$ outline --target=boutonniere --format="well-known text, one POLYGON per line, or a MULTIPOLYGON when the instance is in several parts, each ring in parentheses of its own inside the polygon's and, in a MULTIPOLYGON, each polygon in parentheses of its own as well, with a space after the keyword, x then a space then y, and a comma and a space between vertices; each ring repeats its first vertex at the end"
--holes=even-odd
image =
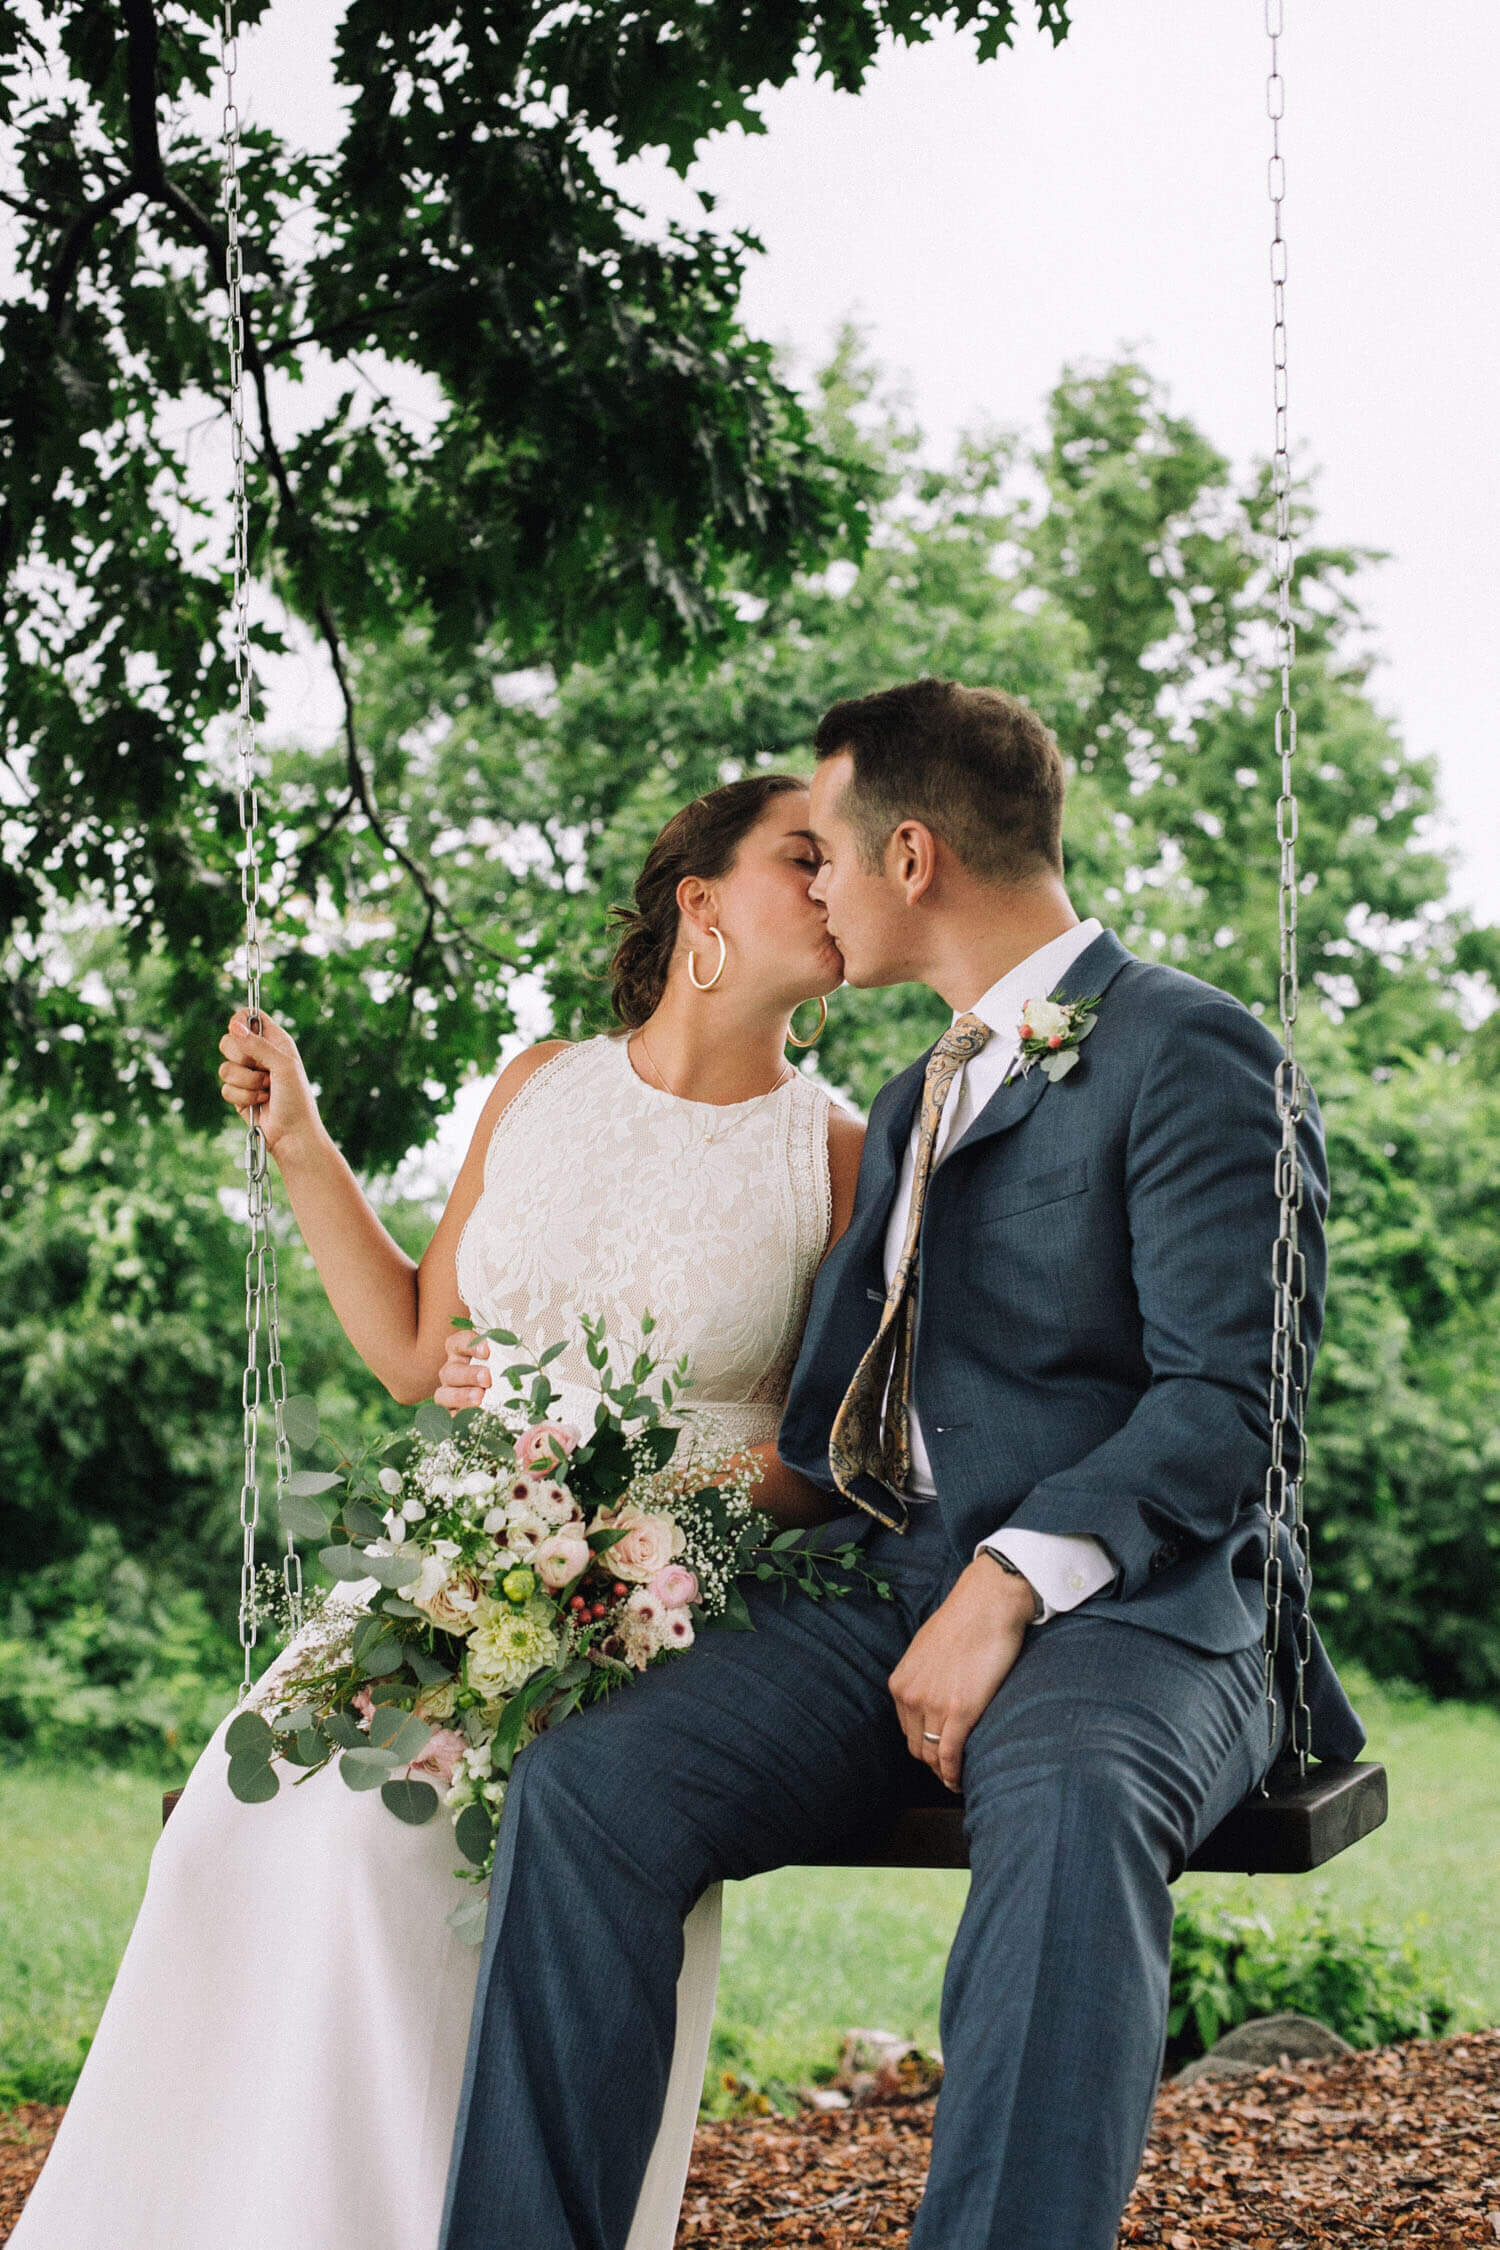
POLYGON ((1052 1083, 1066 1076, 1078 1061, 1078 1047, 1096 1025, 1099 994, 1068 1001, 1055 1001, 1043 998, 1026 1001, 1018 1028, 1020 1041, 1019 1072, 1024 1078, 1034 1061, 1052 1083))

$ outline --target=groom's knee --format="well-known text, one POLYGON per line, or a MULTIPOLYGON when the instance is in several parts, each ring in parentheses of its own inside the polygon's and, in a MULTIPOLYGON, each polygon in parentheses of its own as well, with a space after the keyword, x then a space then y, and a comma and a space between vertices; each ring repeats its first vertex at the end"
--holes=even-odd
POLYGON ((1167 1876, 1179 1858, 1192 1802, 1182 1778, 1103 1709, 1081 1707, 1075 1699, 1061 1695, 1041 1699, 1007 1725, 1002 1714, 983 1740, 966 1753, 964 1773, 965 1825, 971 1863, 977 1870, 993 1858, 1012 1864, 1029 1853, 1046 1855, 1060 1880, 1071 1881, 1081 1865, 1152 1866, 1167 1876))
POLYGON ((562 1853, 575 1873, 587 1880, 591 1871, 604 1881, 642 1881, 673 1893, 682 1883, 684 1852, 663 1764, 634 1740, 637 1730, 596 1727, 580 1717, 543 1733, 523 1748, 513 1766, 502 1816, 526 1826, 530 1849, 562 1853))

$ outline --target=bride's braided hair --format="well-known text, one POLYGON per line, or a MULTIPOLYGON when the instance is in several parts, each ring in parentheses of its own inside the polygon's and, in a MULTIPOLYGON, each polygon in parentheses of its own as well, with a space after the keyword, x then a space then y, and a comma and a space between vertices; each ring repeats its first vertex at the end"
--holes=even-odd
POLYGON ((620 932, 610 966, 611 998, 615 1014, 628 1030, 649 1019, 662 998, 678 934, 677 886, 688 875, 710 880, 728 872, 743 841, 776 797, 807 784, 788 773, 758 773, 723 785, 688 803, 672 816, 653 843, 633 887, 633 904, 612 906, 609 920, 620 932))

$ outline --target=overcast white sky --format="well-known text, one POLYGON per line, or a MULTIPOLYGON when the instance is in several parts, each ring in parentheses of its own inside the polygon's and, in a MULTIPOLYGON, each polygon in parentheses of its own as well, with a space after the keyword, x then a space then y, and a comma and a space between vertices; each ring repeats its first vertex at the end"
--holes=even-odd
MULTIPOLYGON (((748 324, 813 364, 846 314, 867 324, 878 357, 903 380, 939 454, 963 425, 983 419, 1034 429, 1062 363, 1133 348, 1170 384, 1173 401, 1240 463, 1270 447, 1266 56, 1261 0, 1073 0, 1074 31, 1058 51, 1026 22, 1013 52, 981 67, 968 40, 948 35, 919 50, 892 49, 858 98, 808 80, 765 100, 766 137, 730 133, 710 148, 691 180, 723 198, 715 220, 753 228, 766 243, 743 300, 748 324)), ((1500 918, 1500 630, 1500 477, 1495 438, 1500 321, 1500 150, 1489 113, 1500 72, 1500 12, 1491 0, 1452 0, 1420 14, 1394 0, 1286 0, 1288 308, 1292 429, 1303 463, 1318 468, 1323 536, 1392 551, 1363 588, 1385 658, 1374 685, 1414 751, 1438 755, 1446 809, 1440 837, 1461 850, 1455 888, 1484 919, 1500 918)), ((266 27, 242 41, 242 92, 248 114, 322 143, 337 122, 328 53, 344 0, 282 0, 266 27)), ((626 175, 651 210, 700 217, 696 201, 649 156, 626 175)), ((277 721, 302 724, 319 699, 287 682, 277 721)))

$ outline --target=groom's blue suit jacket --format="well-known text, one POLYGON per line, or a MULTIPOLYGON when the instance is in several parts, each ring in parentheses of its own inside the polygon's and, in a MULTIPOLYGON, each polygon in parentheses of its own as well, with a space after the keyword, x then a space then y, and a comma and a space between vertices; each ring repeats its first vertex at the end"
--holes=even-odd
MULTIPOLYGON (((1278 1227, 1274 1164, 1281 1136, 1273 1085, 1280 1044, 1240 1002, 1192 976, 1138 959, 1105 930, 1053 989, 1055 999, 1100 995, 1096 1023, 1070 1073, 1053 1085, 1036 1066, 1000 1087, 931 1175, 921 1235, 912 1382, 946 1526, 961 1555, 1000 1526, 1094 1536, 1116 1563, 1116 1578, 1087 1608, 1215 1653, 1245 1649, 1262 1635, 1272 1318, 1271 1247, 1278 1227)), ((819 1273, 777 1444, 786 1462, 832 1491, 826 1444, 833 1416, 880 1319, 887 1222, 924 1075, 925 1055, 883 1088, 871 1109, 853 1220, 819 1273)), ((1326 1269, 1323 1224, 1329 1196, 1322 1129, 1314 1101, 1299 1133, 1305 1185, 1299 1236, 1307 1274, 1301 1331, 1311 1357, 1320 1336, 1326 1269)), ((1314 1633, 1307 1679, 1315 1753, 1352 1758, 1365 1736, 1314 1633)), ((1284 1535, 1283 1649, 1304 1606, 1284 1535)), ((888 1516, 904 1519, 907 1506, 872 1480, 860 1488, 888 1516)))

